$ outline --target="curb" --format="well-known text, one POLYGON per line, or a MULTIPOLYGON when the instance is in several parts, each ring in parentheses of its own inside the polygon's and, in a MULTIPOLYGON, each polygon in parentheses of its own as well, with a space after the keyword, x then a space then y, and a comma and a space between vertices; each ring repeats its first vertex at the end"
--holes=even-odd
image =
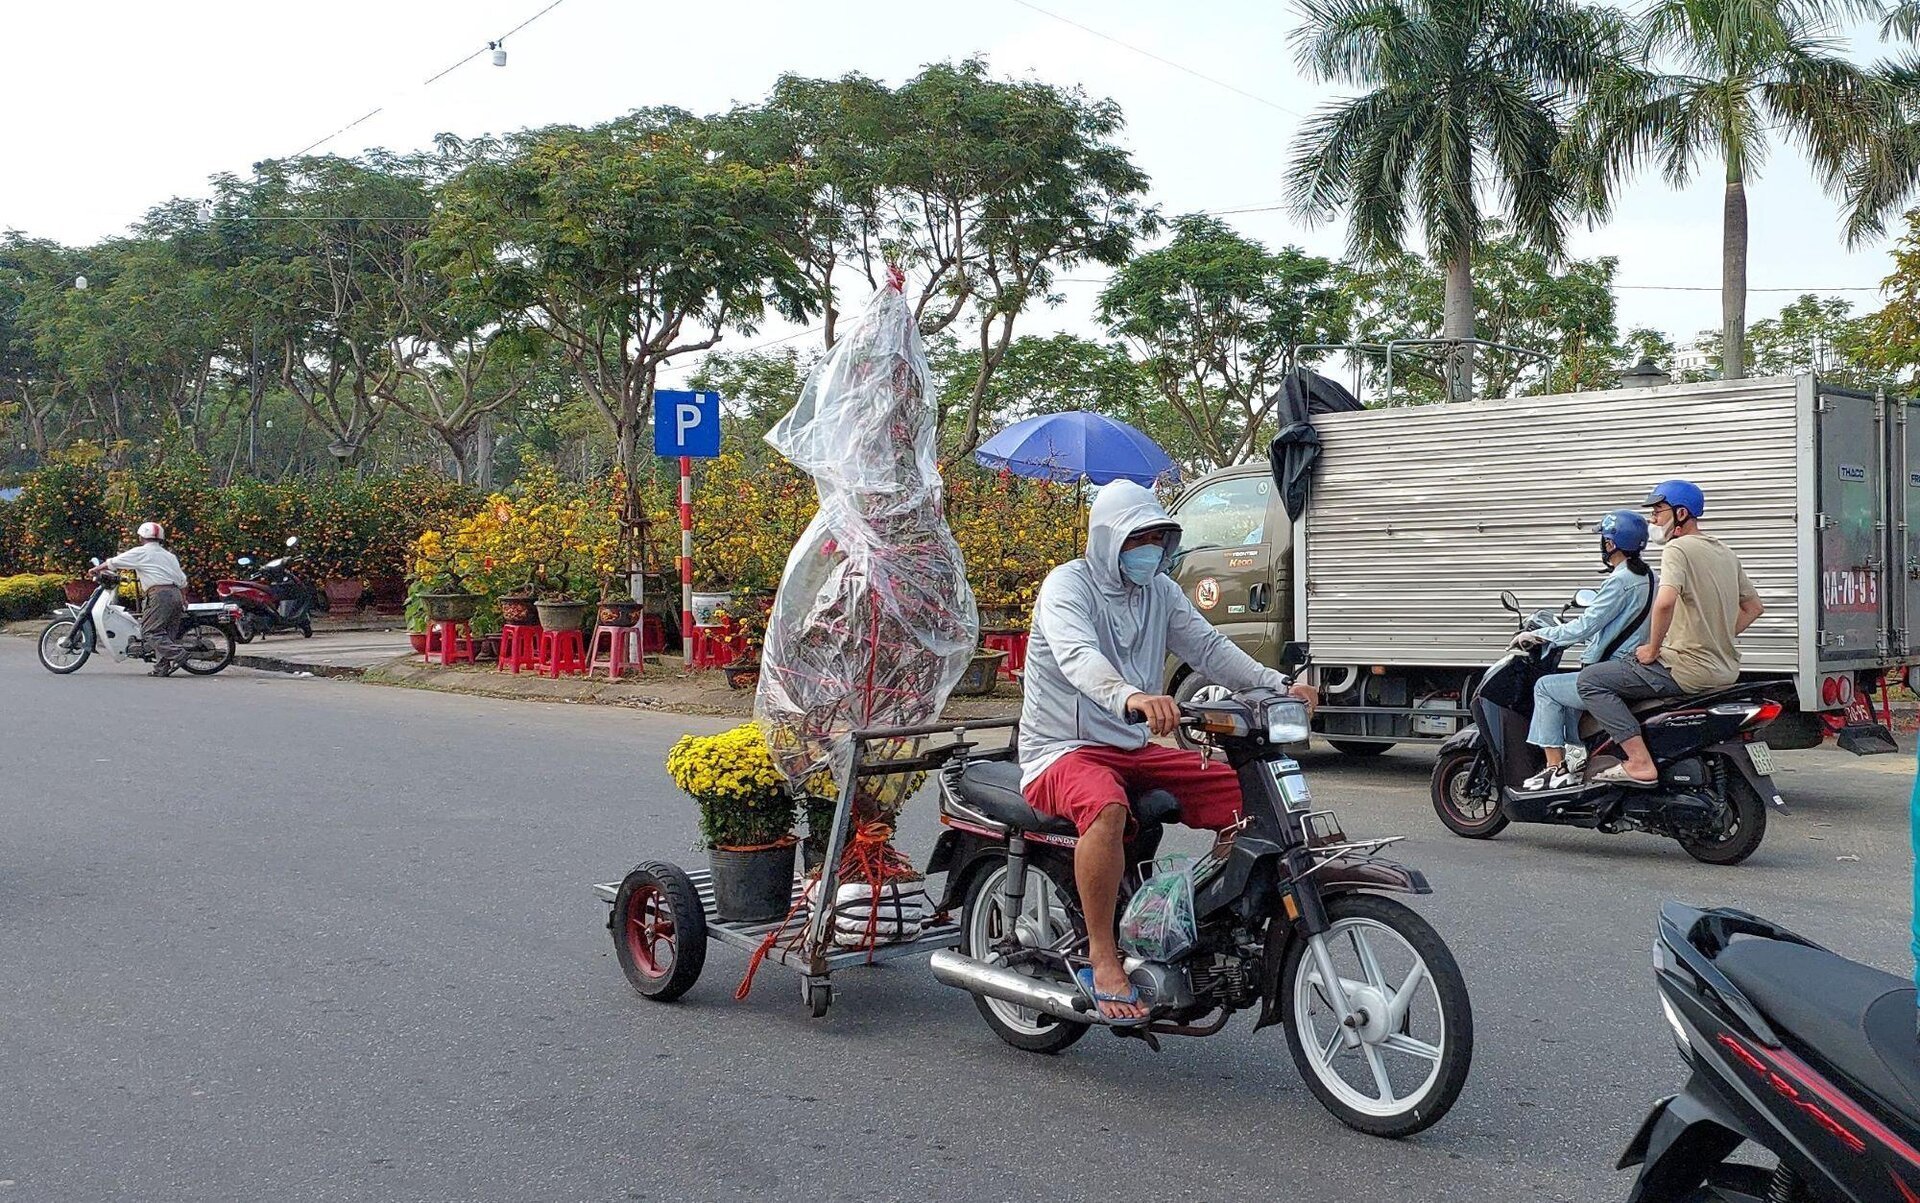
POLYGON ((325 664, 300 660, 292 657, 283 657, 257 653, 237 652, 232 662, 233 666, 292 675, 304 673, 315 677, 358 678, 366 674, 366 667, 325 664))

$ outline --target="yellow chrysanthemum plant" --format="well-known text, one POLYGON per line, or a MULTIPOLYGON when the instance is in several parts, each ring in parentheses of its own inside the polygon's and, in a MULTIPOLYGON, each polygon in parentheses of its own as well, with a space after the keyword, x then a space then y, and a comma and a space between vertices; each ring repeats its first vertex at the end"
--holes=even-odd
POLYGON ((693 797, 699 809, 701 834, 708 847, 726 850, 752 850, 790 841, 796 816, 797 802, 773 761, 760 728, 751 722, 712 736, 688 735, 677 741, 670 750, 665 764, 675 785, 693 797))

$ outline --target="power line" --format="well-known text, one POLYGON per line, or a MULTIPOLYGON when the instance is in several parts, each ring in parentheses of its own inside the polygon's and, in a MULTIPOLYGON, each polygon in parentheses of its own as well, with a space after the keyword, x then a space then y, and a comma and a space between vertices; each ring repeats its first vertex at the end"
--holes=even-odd
POLYGON ((1269 99, 1138 46, 1032 3, 1028 0, 1012 0, 1018 5, 1167 66, 1256 102, 1303 120, 1307 119, 1306 115, 1269 99))
MULTIPOLYGON (((484 54, 497 49, 508 38, 526 28, 566 1, 552 0, 547 5, 503 34, 495 38, 424 80, 420 87, 424 88, 432 85, 449 74, 484 54)), ((383 112, 385 105, 380 105, 295 153, 292 158, 302 157, 383 112)))

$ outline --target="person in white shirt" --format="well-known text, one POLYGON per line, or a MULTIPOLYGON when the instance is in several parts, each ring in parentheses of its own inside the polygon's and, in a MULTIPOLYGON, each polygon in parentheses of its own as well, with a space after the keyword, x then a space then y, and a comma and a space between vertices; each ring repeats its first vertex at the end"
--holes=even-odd
POLYGON ((156 664, 150 675, 165 677, 175 670, 186 649, 176 640, 185 605, 183 592, 187 579, 177 557, 164 546, 165 530, 160 523, 148 521, 138 527, 139 544, 103 562, 96 570, 133 571, 145 595, 145 603, 141 615, 141 642, 156 653, 156 664))

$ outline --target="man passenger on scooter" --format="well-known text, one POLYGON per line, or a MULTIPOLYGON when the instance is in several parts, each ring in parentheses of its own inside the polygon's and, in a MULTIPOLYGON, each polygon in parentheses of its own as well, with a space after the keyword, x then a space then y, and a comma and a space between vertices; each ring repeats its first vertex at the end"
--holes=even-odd
MULTIPOLYGON (((1592 604, 1576 619, 1520 633, 1513 642, 1518 647, 1587 645, 1586 662, 1629 661, 1648 636, 1656 579, 1640 555, 1648 541, 1648 523, 1637 514, 1624 508, 1604 515, 1596 525, 1606 580, 1592 604)), ((1585 755, 1578 733, 1579 717, 1586 710, 1579 697, 1577 674, 1560 672, 1540 679, 1534 686, 1534 709, 1527 742, 1542 749, 1547 767, 1519 787, 1531 791, 1566 788, 1579 782, 1580 759, 1585 755)))
POLYGON ((1579 674, 1579 696, 1624 752, 1625 760, 1593 778, 1596 783, 1646 787, 1656 785, 1660 777, 1629 705, 1631 701, 1702 694, 1730 686, 1738 680, 1740 661, 1736 638, 1765 612, 1757 592, 1733 551, 1701 530, 1699 522, 1705 511, 1704 493, 1694 484, 1677 479, 1661 482, 1648 494, 1653 544, 1663 546, 1661 571, 1648 640, 1630 661, 1611 661, 1584 667, 1579 674))
POLYGON ((1053 569, 1041 586, 1031 622, 1018 746, 1026 800, 1039 812, 1074 822, 1080 836, 1075 855, 1075 880, 1088 928, 1090 970, 1080 970, 1081 983, 1107 1018, 1138 1021, 1148 1013, 1124 970, 1116 945, 1115 910, 1131 816, 1129 795, 1162 788, 1179 799, 1183 824, 1218 831, 1233 825, 1243 805, 1237 774, 1223 763, 1206 763, 1197 752, 1148 742, 1175 731, 1179 716, 1176 702, 1161 691, 1170 652, 1206 679, 1234 690, 1265 687, 1290 692, 1313 706, 1318 693, 1251 659, 1201 616, 1167 573, 1182 532, 1148 488, 1118 480, 1101 488, 1091 508, 1086 555, 1053 569))
POLYGON ((137 533, 141 543, 104 561, 94 571, 133 571, 145 595, 140 620, 142 644, 156 653, 156 663, 149 675, 164 677, 174 672, 186 650, 175 638, 185 612, 184 591, 187 579, 178 559, 165 545, 165 530, 161 523, 149 521, 139 525, 137 533))

